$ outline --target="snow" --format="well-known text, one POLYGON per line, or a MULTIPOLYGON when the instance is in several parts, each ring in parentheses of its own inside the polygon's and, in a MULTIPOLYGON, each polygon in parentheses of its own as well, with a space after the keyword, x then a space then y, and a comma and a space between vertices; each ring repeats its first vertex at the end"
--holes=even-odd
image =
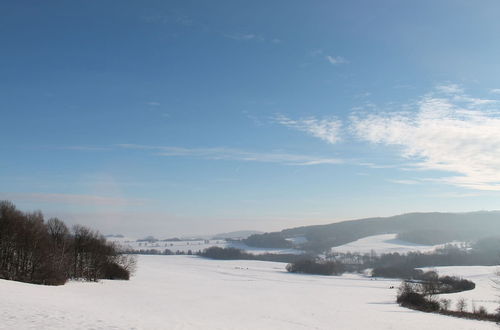
POLYGON ((440 276, 458 276, 472 281, 476 284, 476 288, 473 290, 450 294, 445 294, 439 295, 439 298, 450 299, 451 301, 451 305, 450 309, 456 309, 456 303, 460 298, 464 298, 467 303, 467 310, 472 311, 474 304, 477 309, 480 306, 484 306, 490 313, 494 313, 499 306, 500 300, 498 296, 499 292, 495 287, 496 285, 494 281, 499 278, 495 275, 498 272, 499 268, 498 266, 451 266, 447 267, 424 268, 423 270, 436 270, 440 276))
POLYGON ((361 275, 347 274, 340 277, 291 274, 286 272, 284 263, 253 261, 220 261, 204 259, 194 256, 139 256, 138 274, 129 281, 102 281, 98 283, 72 282, 60 287, 39 286, 4 280, 0 280, 0 329, 267 329, 420 329, 498 329, 494 323, 461 319, 409 310, 401 307, 394 303, 396 291, 389 286, 398 286, 399 281, 370 279, 361 275))
POLYGON ((263 248, 251 247, 241 242, 233 241, 235 242, 227 241, 222 239, 216 240, 213 239, 209 240, 193 240, 171 241, 139 242, 134 239, 126 238, 117 238, 113 237, 107 239, 113 242, 120 244, 123 248, 131 250, 155 250, 163 252, 166 248, 174 252, 178 251, 186 253, 190 250, 194 253, 208 248, 214 246, 225 248, 226 247, 231 247, 241 249, 248 253, 255 254, 273 253, 280 254, 301 254, 303 251, 291 248, 287 249, 271 248, 263 248))
MULTIPOLYGON (((341 246, 333 247, 330 251, 345 253, 349 252, 365 253, 370 253, 373 251, 378 254, 389 253, 405 253, 414 251, 427 252, 435 250, 437 248, 442 247, 446 244, 434 245, 427 245, 417 244, 397 239, 397 234, 384 234, 382 235, 368 236, 341 246)), ((452 242, 452 244, 458 244, 460 243, 452 242)))

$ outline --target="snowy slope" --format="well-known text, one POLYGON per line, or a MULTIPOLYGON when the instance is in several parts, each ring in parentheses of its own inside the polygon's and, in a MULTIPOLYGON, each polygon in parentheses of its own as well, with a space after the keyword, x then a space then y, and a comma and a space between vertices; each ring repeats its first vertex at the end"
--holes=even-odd
POLYGON ((366 237, 341 246, 333 247, 331 252, 341 252, 343 253, 348 252, 369 253, 374 250, 376 254, 388 253, 392 253, 396 252, 401 253, 405 253, 413 251, 429 252, 439 247, 443 247, 445 244, 435 245, 424 245, 403 241, 396 238, 398 234, 384 234, 382 235, 378 235, 366 237))
POLYGON ((396 290, 388 288, 399 283, 391 280, 374 280, 357 275, 334 277, 290 274, 284 270, 285 264, 255 261, 216 261, 190 256, 139 256, 139 273, 130 281, 103 281, 99 283, 86 283, 72 282, 60 287, 39 286, 0 280, 0 329, 215 329, 371 329, 403 329, 407 330, 436 329, 498 329, 493 323, 460 319, 404 309, 394 303, 396 290))

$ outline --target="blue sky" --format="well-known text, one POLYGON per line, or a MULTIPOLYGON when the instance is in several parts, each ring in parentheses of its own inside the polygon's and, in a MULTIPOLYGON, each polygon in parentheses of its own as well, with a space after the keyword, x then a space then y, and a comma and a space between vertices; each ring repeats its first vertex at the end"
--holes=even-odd
POLYGON ((24 210, 42 209, 47 215, 99 228, 103 233, 168 236, 220 232, 243 229, 271 230, 370 216, 382 216, 417 211, 463 211, 499 209, 500 185, 500 42, 500 4, 496 1, 391 1, 180 1, 5 1, 0 4, 0 112, 0 198, 11 200, 24 210))

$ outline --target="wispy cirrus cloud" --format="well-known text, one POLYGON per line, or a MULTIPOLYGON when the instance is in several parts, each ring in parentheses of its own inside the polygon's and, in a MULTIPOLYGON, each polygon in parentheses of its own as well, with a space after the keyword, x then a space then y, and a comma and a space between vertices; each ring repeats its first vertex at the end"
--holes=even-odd
POLYGON ((500 112, 495 109, 498 105, 497 101, 471 97, 465 94, 462 88, 457 85, 446 85, 436 87, 436 92, 426 95, 416 104, 416 108, 412 111, 356 115, 352 115, 350 127, 352 132, 358 139, 375 144, 399 147, 400 156, 411 162, 414 169, 443 171, 456 174, 451 176, 445 176, 433 180, 444 183, 479 190, 500 190, 500 112))
POLYGON ((279 44, 283 42, 283 40, 279 38, 272 38, 253 33, 223 33, 225 34, 221 34, 226 38, 237 41, 249 41, 262 42, 266 42, 274 44, 279 44))
POLYGON ((277 152, 254 152, 231 148, 220 147, 208 148, 188 148, 169 146, 156 146, 129 144, 120 144, 119 147, 125 149, 148 150, 159 156, 174 157, 189 157, 214 160, 230 160, 251 162, 278 163, 288 165, 296 165, 301 166, 325 164, 338 164, 343 162, 343 160, 335 158, 277 152))
POLYGON ((72 146, 58 147, 56 149, 66 150, 83 151, 108 151, 112 149, 110 147, 90 146, 79 145, 81 146, 74 145, 76 146, 72 146))
POLYGON ((405 179, 392 179, 387 181, 389 181, 389 182, 406 185, 411 185, 420 184, 421 182, 417 180, 405 179))
POLYGON ((308 133, 308 134, 321 139, 329 143, 334 144, 341 140, 341 135, 342 121, 335 119, 319 119, 312 117, 301 119, 294 120, 278 113, 274 118, 276 122, 287 127, 295 129, 304 132, 308 133))
POLYGON ((234 34, 224 34, 225 37, 231 39, 241 41, 254 40, 259 41, 263 41, 266 39, 265 38, 259 35, 251 33, 238 33, 234 34))
POLYGON ((329 55, 325 56, 325 58, 330 64, 337 65, 349 63, 349 61, 343 57, 341 56, 334 56, 329 55))
POLYGON ((98 196, 94 195, 76 194, 45 193, 18 193, 0 192, 0 199, 7 199, 22 202, 45 203, 50 203, 95 206, 115 206, 138 205, 142 204, 147 200, 141 199, 133 199, 118 197, 98 196))

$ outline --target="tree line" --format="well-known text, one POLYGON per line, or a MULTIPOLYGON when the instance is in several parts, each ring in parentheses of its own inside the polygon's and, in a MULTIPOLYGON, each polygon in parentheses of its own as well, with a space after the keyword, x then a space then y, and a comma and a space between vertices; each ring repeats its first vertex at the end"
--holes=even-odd
POLYGON ((315 274, 318 275, 340 275, 345 272, 345 268, 343 264, 339 262, 315 259, 302 259, 288 264, 286 267, 286 271, 293 273, 315 274))
POLYGON ((248 253, 240 249, 229 247, 223 248, 214 246, 203 250, 197 253, 197 255, 203 257, 218 260, 255 260, 264 261, 283 262, 290 263, 295 262, 299 260, 314 258, 310 255, 288 254, 276 254, 272 253, 254 254, 248 253))
POLYGON ((23 212, 17 209, 15 205, 8 201, 0 201, 0 278, 37 284, 56 285, 64 284, 68 279, 81 279, 89 281, 96 281, 100 279, 123 279, 128 280, 136 265, 135 258, 129 255, 122 254, 114 244, 108 242, 99 232, 83 226, 77 225, 70 229, 61 219, 53 218, 46 220, 40 211, 30 212, 23 212))

